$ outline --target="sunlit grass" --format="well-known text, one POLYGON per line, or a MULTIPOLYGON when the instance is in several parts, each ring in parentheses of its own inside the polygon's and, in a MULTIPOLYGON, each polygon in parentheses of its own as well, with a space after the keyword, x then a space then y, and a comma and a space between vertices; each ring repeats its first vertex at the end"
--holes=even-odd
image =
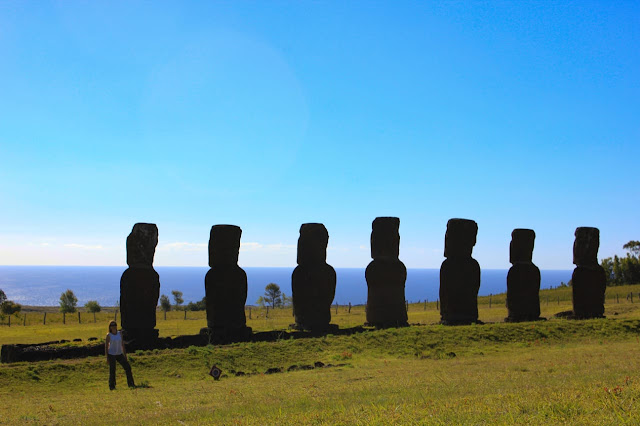
POLYGON ((377 424, 381 423, 470 424, 484 423, 515 424, 634 424, 640 420, 637 400, 640 396, 639 343, 640 320, 613 319, 578 321, 556 319, 551 321, 519 324, 491 324, 456 327, 424 326, 374 331, 346 336, 337 336, 173 350, 140 351, 130 355, 135 378, 143 387, 133 390, 126 389, 123 371, 118 369, 118 389, 110 393, 107 386, 107 367, 102 357, 77 360, 0 365, 1 418, 7 423, 173 423, 180 421, 189 424, 377 424), (339 367, 271 374, 263 374, 268 368, 315 363, 345 364, 339 367), (220 381, 214 381, 207 373, 212 364, 218 365, 225 373, 220 381), (236 377, 236 371, 243 371, 249 375, 236 377))

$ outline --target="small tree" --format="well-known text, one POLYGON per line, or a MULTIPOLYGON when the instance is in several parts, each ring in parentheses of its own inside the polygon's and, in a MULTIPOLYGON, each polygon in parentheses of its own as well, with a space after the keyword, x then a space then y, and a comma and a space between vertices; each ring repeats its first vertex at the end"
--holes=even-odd
POLYGON ((623 248, 631 253, 631 255, 636 257, 640 256, 640 241, 639 241, 632 240, 627 243, 623 245, 623 248))
POLYGON ((272 308, 282 305, 282 296, 280 288, 277 284, 273 283, 269 283, 265 288, 264 300, 266 304, 270 304, 272 308))
POLYGON ((9 300, 6 300, 0 304, 0 310, 3 314, 8 315, 12 315, 21 311, 22 306, 21 305, 9 300))
POLYGON ((292 297, 289 297, 284 294, 286 293, 282 293, 282 306, 284 307, 288 307, 292 306, 292 297))
POLYGON ((181 306, 184 302, 184 299, 182 298, 183 294, 182 292, 175 290, 174 290, 171 292, 174 298, 175 303, 176 307, 176 310, 180 310, 180 304, 181 306))
POLYGON ((160 298, 160 304, 161 310, 165 312, 165 313, 171 310, 171 304, 169 299, 168 296, 164 295, 161 295, 160 298))
POLYGON ((93 300, 89 301, 84 305, 87 311, 91 313, 96 313, 101 311, 101 307, 97 301, 93 300))
POLYGON ((68 289, 67 291, 62 293, 60 297, 60 312, 65 313, 71 313, 76 312, 77 298, 72 290, 68 289))

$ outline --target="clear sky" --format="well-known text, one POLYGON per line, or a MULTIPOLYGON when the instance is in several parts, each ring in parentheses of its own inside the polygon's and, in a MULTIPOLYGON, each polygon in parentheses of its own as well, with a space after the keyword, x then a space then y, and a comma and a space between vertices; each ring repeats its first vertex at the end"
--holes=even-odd
POLYGON ((600 258, 623 252, 622 244, 640 237, 640 202, 638 168, 640 157, 640 3, 631 1, 366 2, 58 1, 4 1, 0 3, 0 264, 125 265, 125 240, 135 222, 153 222, 160 228, 155 265, 206 266, 210 226, 229 222, 243 228, 240 266, 294 266, 299 226, 306 222, 323 222, 330 233, 328 262, 335 267, 365 267, 370 260, 369 241, 372 220, 377 216, 400 216, 401 259, 408 267, 438 268, 442 261, 446 220, 455 217, 474 219, 480 225, 474 255, 483 268, 508 268, 508 247, 513 228, 533 228, 537 235, 534 261, 541 269, 571 269, 574 228, 593 225, 601 230, 600 258))

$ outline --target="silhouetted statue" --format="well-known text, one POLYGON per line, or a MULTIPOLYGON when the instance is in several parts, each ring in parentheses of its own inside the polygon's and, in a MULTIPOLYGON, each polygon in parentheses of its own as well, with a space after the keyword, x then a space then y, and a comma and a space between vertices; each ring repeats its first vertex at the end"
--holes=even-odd
POLYGON ((573 248, 573 263, 578 266, 574 269, 572 277, 573 307, 573 313, 575 318, 600 318, 604 316, 604 302, 606 286, 606 274, 603 268, 598 264, 597 255, 599 247, 599 229, 590 227, 578 227, 575 232, 575 240, 573 248))
POLYGON ((247 277, 245 271, 237 265, 242 231, 238 226, 230 225, 216 225, 211 228, 209 244, 209 263, 210 269, 205 277, 205 282, 207 317, 207 323, 209 332, 217 336, 230 339, 243 337, 252 332, 246 325, 245 306, 247 295, 247 277))
POLYGON ((480 285, 480 267, 476 260, 471 257, 477 234, 478 227, 475 221, 464 219, 450 219, 447 224, 444 255, 447 259, 442 263, 440 271, 440 300, 441 322, 448 325, 468 324, 478 322, 477 297, 480 285))
POLYGON ((515 229, 512 233, 512 239, 510 245, 510 261, 513 265, 510 269, 507 276, 507 302, 508 316, 505 321, 510 322, 533 321, 540 319, 540 310, 539 293, 541 276, 538 267, 532 263, 532 254, 534 246, 535 232, 529 229, 515 229))
POLYGON ((127 261, 129 268, 124 271, 120 283, 120 297, 121 325, 125 332, 127 340, 135 340, 137 344, 142 344, 147 341, 158 337, 158 331, 155 327, 156 323, 156 309, 158 302, 160 287, 159 275, 153 268, 153 260, 158 240, 158 229, 155 224, 141 223, 136 223, 126 241, 127 261))
POLYGON ((405 285, 407 274, 405 265, 399 259, 399 244, 400 240, 399 231, 400 220, 396 217, 378 217, 372 222, 371 245, 371 256, 374 260, 367 266, 365 274, 368 287, 366 318, 369 325, 380 327, 389 327, 408 326, 408 320, 405 302, 405 285))
POLYGON ((326 252, 329 236, 325 226, 319 223, 306 223, 301 226, 297 252, 297 265, 292 274, 292 287, 293 309, 297 328, 311 330, 328 330, 331 319, 330 309, 335 295, 336 283, 336 274, 334 268, 326 263, 326 252))

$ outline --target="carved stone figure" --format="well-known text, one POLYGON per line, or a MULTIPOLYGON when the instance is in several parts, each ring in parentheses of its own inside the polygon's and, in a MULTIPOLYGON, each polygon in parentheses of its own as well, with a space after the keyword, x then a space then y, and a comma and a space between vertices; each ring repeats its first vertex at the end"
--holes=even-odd
POLYGON ((450 219, 447 224, 444 255, 447 259, 442 263, 440 271, 440 300, 441 322, 448 325, 467 324, 478 322, 477 297, 480 285, 480 267, 477 261, 471 257, 477 234, 478 227, 475 221, 464 219, 450 219))
POLYGON ((158 331, 155 327, 156 323, 156 309, 158 302, 160 287, 159 275, 153 268, 153 260, 158 240, 158 229, 155 224, 141 223, 136 223, 126 241, 128 269, 124 271, 120 283, 120 297, 121 325, 125 332, 127 340, 134 341, 138 344, 143 344, 147 341, 158 337, 158 331))
POLYGON ((399 244, 400 240, 399 229, 400 220, 396 217, 378 217, 372 222, 371 245, 371 254, 373 261, 367 266, 365 274, 368 290, 366 318, 369 325, 380 327, 395 327, 408 325, 405 301, 405 285, 407 274, 405 265, 399 259, 399 244))
POLYGON ((232 339, 239 338, 251 333, 251 329, 246 326, 245 306, 247 295, 247 277, 245 271, 237 265, 240 246, 240 240, 242 231, 240 227, 232 225, 216 225, 211 228, 209 244, 209 264, 210 268, 205 277, 205 285, 208 332, 220 337, 232 339))
POLYGON ((508 316, 504 321, 510 322, 531 321, 540 320, 540 308, 539 293, 541 276, 538 267, 532 263, 532 254, 534 246, 535 232, 529 229, 515 229, 512 233, 512 239, 510 245, 510 261, 513 265, 510 269, 507 276, 507 302, 508 316))
POLYGON ((575 240, 573 248, 573 263, 578 266, 574 269, 572 277, 573 307, 573 313, 575 318, 600 318, 604 316, 604 301, 606 286, 606 274, 603 268, 598 264, 597 255, 599 247, 599 229, 590 227, 578 227, 575 232, 575 240))
POLYGON ((292 289, 293 307, 296 324, 296 328, 311 330, 325 330, 329 328, 331 317, 330 309, 335 295, 336 283, 336 274, 334 268, 326 263, 326 251, 329 235, 324 225, 319 223, 306 223, 301 226, 298 243, 297 260, 298 265, 292 273, 292 289))

